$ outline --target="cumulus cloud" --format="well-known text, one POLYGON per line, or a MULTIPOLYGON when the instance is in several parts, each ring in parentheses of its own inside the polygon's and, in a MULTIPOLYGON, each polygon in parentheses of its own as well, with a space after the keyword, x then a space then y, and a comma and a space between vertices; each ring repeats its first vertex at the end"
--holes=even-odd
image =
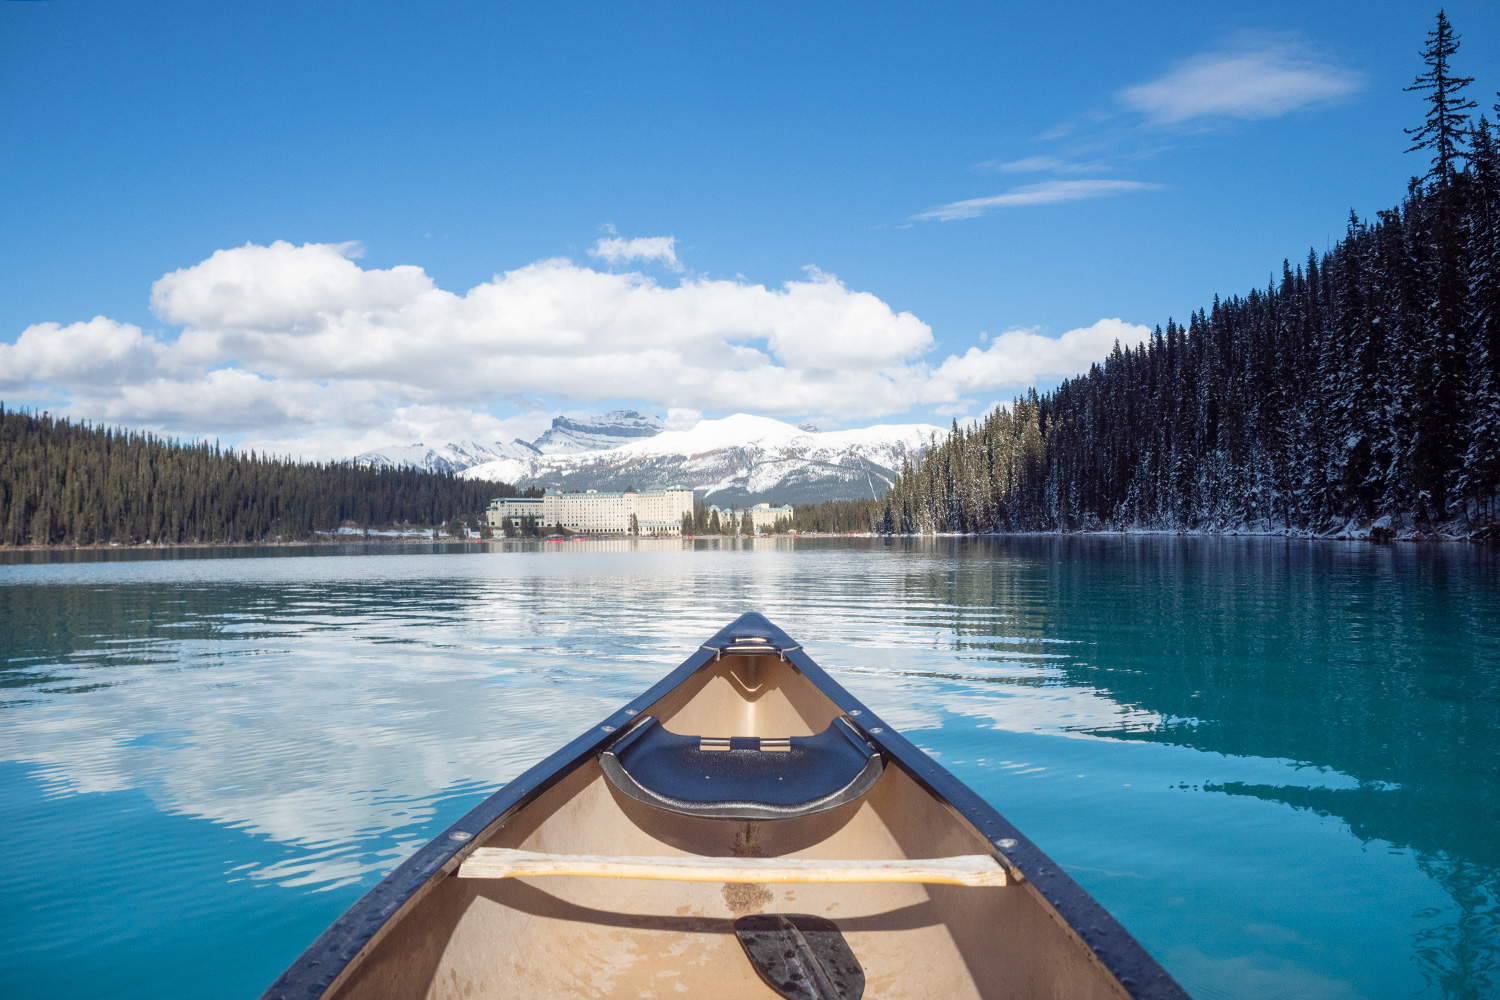
POLYGON ((357 244, 308 244, 299 247, 279 240, 269 246, 248 245, 218 252, 199 264, 166 274, 152 286, 151 310, 165 321, 198 330, 233 331, 309 331, 327 324, 330 317, 347 316, 352 308, 371 315, 401 310, 436 289, 421 267, 399 266, 385 270, 364 270, 355 263, 357 244))
POLYGON ((1105 359, 1117 341, 1124 347, 1132 347, 1148 338, 1151 333, 1146 326, 1129 323, 1116 319, 1102 319, 1091 326, 1070 331, 1054 339, 1030 330, 1012 330, 995 337, 986 348, 971 347, 963 356, 950 356, 933 373, 931 382, 952 399, 965 393, 991 390, 1003 386, 1023 387, 1043 379, 1068 377, 1086 370, 1091 363, 1105 359))
POLYGON ((1159 78, 1121 90, 1117 95, 1122 104, 1159 124, 1180 124, 1196 119, 1220 117, 1250 120, 1278 117, 1301 108, 1342 98, 1360 89, 1363 78, 1291 43, 1262 44, 1209 53, 1184 61, 1159 78))
POLYGON ((627 239, 615 236, 599 239, 588 252, 590 256, 602 259, 611 265, 636 261, 656 261, 675 271, 683 271, 684 267, 676 256, 674 237, 643 237, 627 239))
POLYGON ((689 408, 675 408, 669 408, 664 421, 666 429, 672 431, 690 430, 698 424, 702 417, 702 412, 698 410, 689 408))
POLYGON ((81 386, 118 384, 134 380, 160 367, 164 361, 165 349, 161 343, 143 334, 139 327, 98 316, 90 321, 61 325, 52 321, 27 327, 14 344, 0 344, 0 388, 18 388, 36 382, 64 383, 81 386))
POLYGON ((971 199, 949 203, 917 215, 912 219, 949 221, 973 218, 984 215, 989 209, 1060 203, 1111 196, 1128 193, 1158 189, 1160 185, 1136 181, 1099 179, 1095 180, 1054 180, 1018 187, 999 195, 971 199))
POLYGON ((822 415, 842 420, 880 417, 923 405, 956 404, 964 394, 1022 387, 1034 379, 1075 374, 1113 342, 1078 331, 1054 339, 1018 331, 934 367, 925 359, 935 344, 928 324, 815 268, 779 287, 691 275, 665 284, 639 272, 606 273, 557 257, 508 271, 461 294, 440 288, 421 267, 362 268, 352 245, 278 243, 231 248, 162 277, 152 288, 151 305, 162 321, 182 328, 172 339, 103 317, 72 325, 37 324, 0 349, 0 385, 9 391, 61 390, 77 415, 185 434, 235 435, 259 449, 325 459, 411 441, 531 439, 547 424, 541 412, 500 421, 487 408, 529 400, 547 406, 628 399, 666 410, 676 426, 706 411, 743 411, 782 416, 822 415))

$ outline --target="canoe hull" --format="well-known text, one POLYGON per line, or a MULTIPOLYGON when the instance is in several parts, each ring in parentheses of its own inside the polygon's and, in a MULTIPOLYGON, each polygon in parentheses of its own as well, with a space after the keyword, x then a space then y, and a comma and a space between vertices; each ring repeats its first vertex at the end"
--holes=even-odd
POLYGON ((807 913, 834 920, 864 967, 868 997, 1184 997, 1184 993, 1117 922, 1000 815, 836 684, 779 630, 758 615, 746 615, 724 630, 662 681, 491 797, 407 861, 336 922, 264 995, 268 998, 370 998, 648 996, 707 995, 729 998, 774 996, 744 956, 732 926, 736 918, 759 913, 807 913), (689 817, 663 812, 623 794, 601 772, 596 756, 641 713, 655 715, 671 732, 784 737, 816 734, 841 715, 856 722, 889 765, 863 798, 810 816, 759 822, 689 817), (449 877, 479 845, 561 854, 890 860, 994 853, 1015 884, 988 887, 906 884, 721 884, 558 877, 464 879, 449 877), (722 654, 721 649, 751 631, 785 654, 722 654))

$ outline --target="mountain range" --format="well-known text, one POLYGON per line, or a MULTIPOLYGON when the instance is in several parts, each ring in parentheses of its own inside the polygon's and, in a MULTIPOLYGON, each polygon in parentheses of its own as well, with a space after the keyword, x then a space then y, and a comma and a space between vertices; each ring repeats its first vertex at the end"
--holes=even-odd
POLYGON ((709 503, 740 505, 764 501, 798 504, 882 494, 906 460, 917 458, 933 441, 945 439, 948 430, 929 424, 880 425, 844 431, 825 431, 749 414, 702 420, 688 430, 667 430, 659 417, 625 409, 586 419, 557 417, 551 428, 533 442, 517 440, 487 444, 465 441, 432 446, 421 444, 365 452, 355 460, 369 465, 408 466, 455 473, 466 478, 505 481, 521 487, 554 486, 566 489, 645 489, 674 485, 692 486, 709 503))

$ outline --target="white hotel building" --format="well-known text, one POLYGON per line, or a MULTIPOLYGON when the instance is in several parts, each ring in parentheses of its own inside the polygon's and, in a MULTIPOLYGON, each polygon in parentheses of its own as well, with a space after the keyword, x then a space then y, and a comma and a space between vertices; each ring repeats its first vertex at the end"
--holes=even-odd
POLYGON ((507 517, 519 527, 523 518, 532 518, 538 526, 545 528, 561 525, 568 530, 587 534, 624 535, 632 532, 632 515, 635 519, 634 534, 680 536, 683 516, 693 513, 693 490, 682 487, 669 487, 663 490, 611 492, 588 491, 566 493, 549 487, 542 497, 508 497, 492 500, 487 514, 491 527, 500 528, 507 517))
POLYGON ((750 513, 754 529, 758 533, 772 531, 779 520, 791 521, 794 509, 791 505, 774 506, 763 502, 747 508, 722 508, 715 506, 709 506, 710 513, 718 513, 721 525, 728 523, 731 530, 737 530, 746 512, 750 513))

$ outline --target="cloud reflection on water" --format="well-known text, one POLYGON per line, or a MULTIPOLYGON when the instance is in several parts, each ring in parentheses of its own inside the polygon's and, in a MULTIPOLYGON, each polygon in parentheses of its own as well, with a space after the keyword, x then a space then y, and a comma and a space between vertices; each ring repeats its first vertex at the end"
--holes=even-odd
POLYGON ((55 795, 141 789, 165 812, 209 819, 304 851, 247 876, 336 884, 389 868, 426 838, 416 832, 372 854, 362 850, 372 831, 420 830, 439 794, 495 788, 652 682, 727 619, 752 602, 811 640, 838 675, 905 729, 937 727, 943 714, 980 716, 1001 727, 1039 733, 1153 725, 1157 718, 1056 680, 1057 645, 1035 636, 994 637, 985 658, 954 657, 921 618, 891 624, 861 576, 844 580, 851 593, 822 591, 824 604, 859 595, 864 601, 830 630, 829 611, 809 607, 810 581, 788 587, 780 567, 741 577, 735 554, 726 552, 692 568, 687 594, 676 574, 639 574, 627 584, 584 559, 542 566, 519 559, 497 566, 461 560, 478 579, 419 557, 369 557, 348 568, 324 560, 222 561, 215 564, 101 564, 78 568, 88 585, 5 587, 12 613, 61 615, 47 640, 8 650, 0 756, 33 766, 55 795))

